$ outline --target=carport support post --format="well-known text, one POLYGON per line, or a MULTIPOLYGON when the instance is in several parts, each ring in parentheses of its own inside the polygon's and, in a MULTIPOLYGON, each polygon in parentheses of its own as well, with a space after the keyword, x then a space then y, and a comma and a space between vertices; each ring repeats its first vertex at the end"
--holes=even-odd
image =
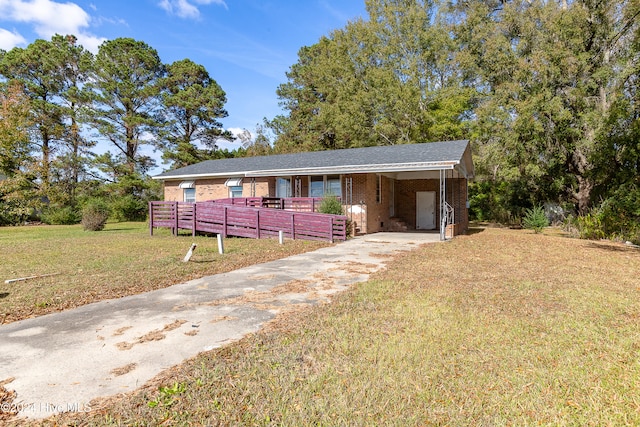
POLYGON ((439 204, 440 206, 440 240, 442 241, 446 240, 446 177, 446 171, 442 169, 439 172, 440 196, 439 204))

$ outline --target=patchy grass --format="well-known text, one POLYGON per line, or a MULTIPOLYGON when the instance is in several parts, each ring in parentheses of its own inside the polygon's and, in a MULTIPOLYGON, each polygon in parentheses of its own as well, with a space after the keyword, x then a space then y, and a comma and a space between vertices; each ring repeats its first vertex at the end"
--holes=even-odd
POLYGON ((544 425, 563 426, 640 425, 640 281, 640 250, 604 242, 583 241, 516 230, 487 229, 445 244, 427 245, 407 254, 399 255, 370 281, 336 297, 334 303, 296 312, 281 318, 272 327, 226 347, 207 352, 171 370, 131 395, 92 403, 92 414, 64 415, 45 421, 43 425, 544 425))
POLYGON ((260 240, 233 238, 225 239, 225 255, 219 255, 216 238, 183 235, 176 238, 166 229, 156 230, 151 238, 148 233, 148 226, 143 223, 111 223, 101 232, 84 232, 81 226, 40 226, 0 228, 0 251, 2 258, 0 265, 0 324, 75 307, 95 301, 146 292, 207 275, 215 274, 312 250, 329 244, 304 241, 287 241, 285 245, 279 245, 277 240, 260 240), (182 260, 193 242, 198 245, 190 262, 183 264, 182 260), (40 275, 51 276, 5 284, 5 280, 40 275))

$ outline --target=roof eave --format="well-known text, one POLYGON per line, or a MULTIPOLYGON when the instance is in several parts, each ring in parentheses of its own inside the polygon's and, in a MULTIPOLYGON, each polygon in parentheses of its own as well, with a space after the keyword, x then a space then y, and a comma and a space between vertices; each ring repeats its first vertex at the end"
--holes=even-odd
POLYGON ((235 172, 231 173, 213 173, 191 174, 171 175, 165 176, 161 175, 153 176, 152 179, 159 180, 169 180, 188 179, 192 179, 219 178, 242 177, 246 177, 248 172, 235 172))
POLYGON ((422 171, 445 170, 457 169, 461 166, 461 161, 442 161, 438 162, 399 163, 385 164, 363 165, 332 166, 328 167, 273 169, 269 170, 247 171, 241 171, 218 173, 186 174, 165 176, 161 175, 152 177, 152 179, 163 180, 195 179, 214 178, 243 177, 293 176, 298 175, 324 175, 337 174, 370 173, 380 173, 399 172, 422 171))
POLYGON ((444 169, 445 170, 453 169, 459 162, 453 161, 448 162, 429 162, 398 164, 400 163, 390 164, 366 165, 355 165, 326 167, 304 168, 295 168, 255 171, 247 172, 247 177, 282 176, 305 175, 351 174, 354 173, 373 173, 394 172, 415 171, 438 170, 444 169))

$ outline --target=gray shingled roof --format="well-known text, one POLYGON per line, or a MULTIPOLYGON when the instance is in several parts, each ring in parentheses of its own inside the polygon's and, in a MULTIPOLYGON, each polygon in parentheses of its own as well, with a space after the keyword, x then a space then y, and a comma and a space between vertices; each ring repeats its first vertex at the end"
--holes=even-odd
POLYGON ((370 172, 378 170, 425 170, 428 164, 430 169, 450 169, 460 164, 471 177, 474 173, 468 140, 395 145, 297 153, 254 157, 210 160, 165 172, 154 177, 157 180, 212 176, 249 176, 316 173, 331 171, 339 173, 359 172, 363 170, 370 172))

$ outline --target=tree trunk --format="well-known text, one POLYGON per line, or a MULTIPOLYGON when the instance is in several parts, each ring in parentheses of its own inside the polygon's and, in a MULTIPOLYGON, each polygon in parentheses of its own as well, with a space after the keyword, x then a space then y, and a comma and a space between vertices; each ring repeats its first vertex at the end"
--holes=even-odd
POLYGON ((585 214, 589 211, 590 203, 591 192, 595 186, 591 180, 581 176, 577 176, 578 186, 578 191, 574 193, 574 197, 576 201, 578 208, 578 212, 581 216, 585 214))

